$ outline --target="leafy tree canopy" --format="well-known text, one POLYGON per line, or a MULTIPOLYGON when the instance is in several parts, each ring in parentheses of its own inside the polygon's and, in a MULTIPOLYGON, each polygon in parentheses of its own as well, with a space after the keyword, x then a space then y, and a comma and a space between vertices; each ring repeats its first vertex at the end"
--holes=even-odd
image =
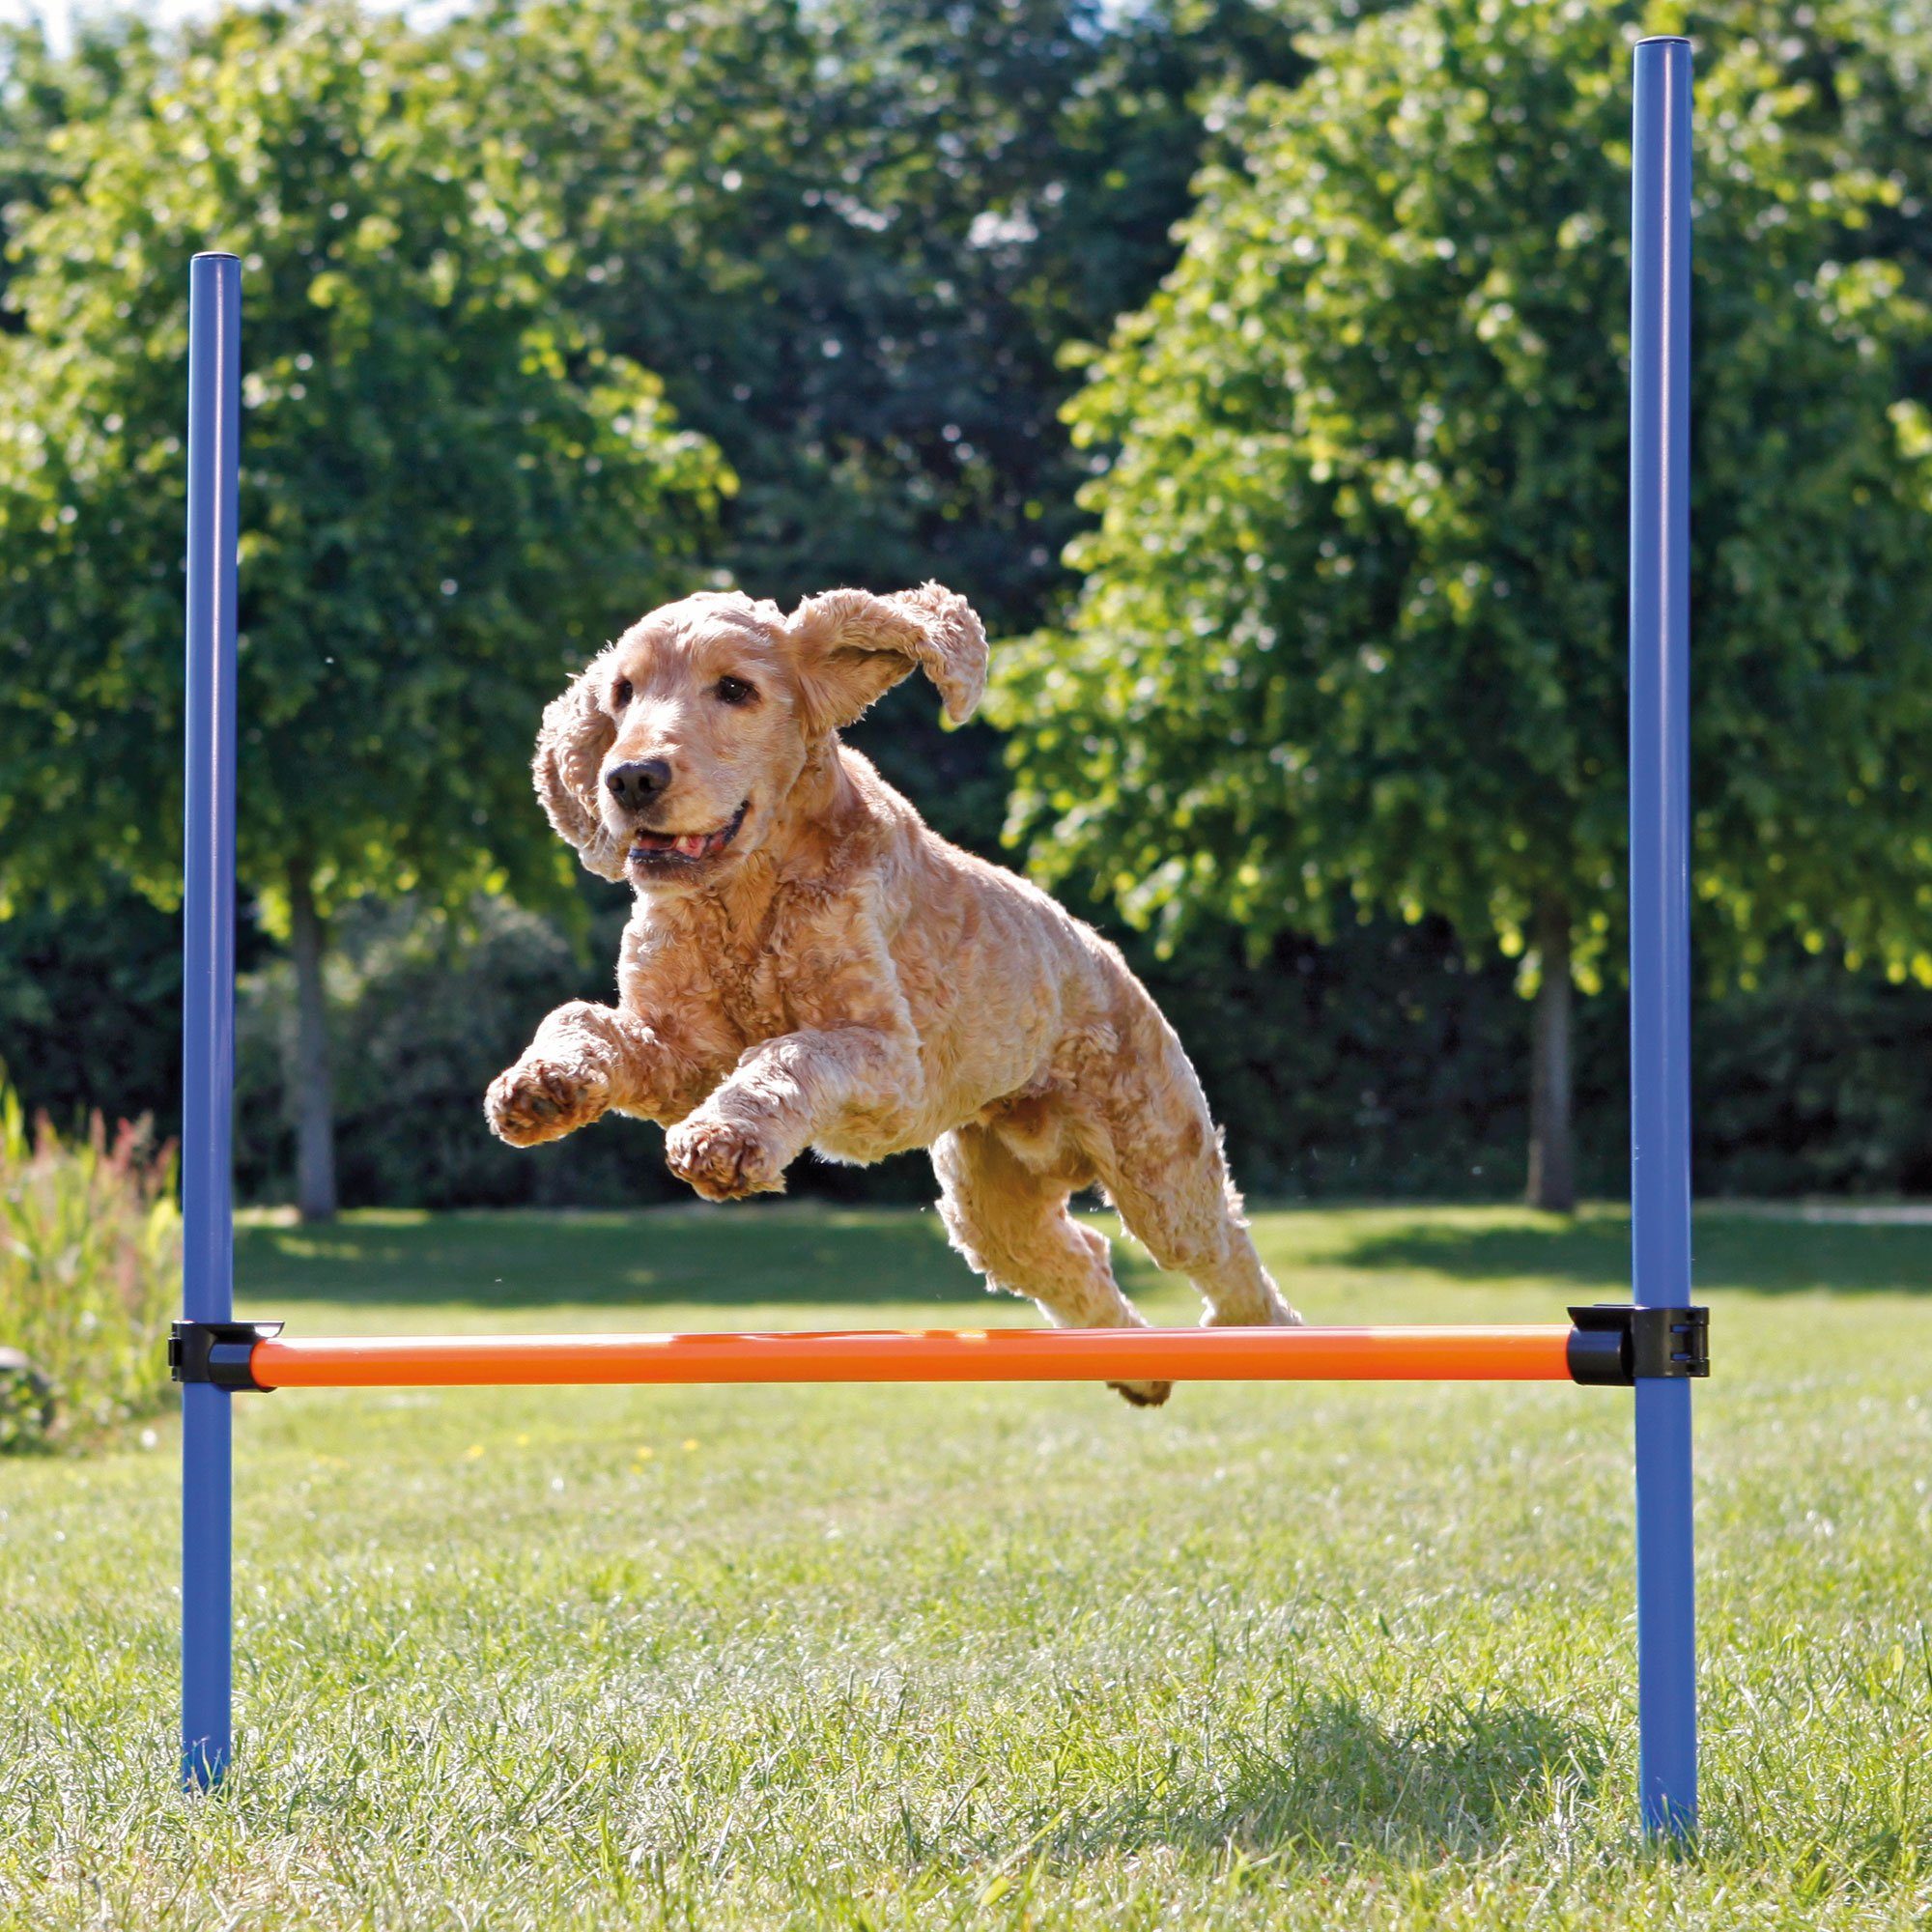
MULTIPOLYGON (((1514 952, 1551 904, 1573 924, 1585 983, 1616 947, 1624 849, 1630 9, 1589 0, 1426 0, 1321 44, 1317 69, 1297 90, 1256 89, 1233 130, 1239 162, 1207 171, 1180 263, 1151 305, 1122 323, 1068 413, 1098 471, 1082 499, 1097 524, 1068 554, 1086 582, 1065 622, 1007 660, 994 713, 1015 735, 1012 825, 1048 879, 1077 875, 1169 938, 1203 908, 1243 921, 1258 942, 1282 927, 1325 930, 1339 903, 1437 915, 1514 952)), ((1881 8, 1854 0, 1803 8, 1743 0, 1699 14, 1695 266, 1693 656, 1696 890, 1712 957, 1745 970, 1780 928, 1932 981, 1932 421, 1914 395, 1932 348, 1923 282, 1932 163, 1900 116, 1925 111, 1881 8)))
POLYGON ((969 590, 995 624, 1035 624, 1072 522, 1073 472, 1055 413, 1072 383, 1054 363, 1062 341, 1102 333, 1121 309, 1145 298, 1168 264, 1202 144, 1202 97, 1222 83, 1300 74, 1290 17, 1247 0, 1164 0, 1106 13, 1096 0, 708 0, 638 6, 631 0, 497 0, 453 29, 487 77, 483 91, 554 181, 586 267, 570 298, 611 343, 663 373, 681 414, 720 442, 745 483, 724 523, 724 559, 747 584, 784 600, 839 581, 887 582, 940 575, 969 590))
POLYGON ((566 315, 556 296, 575 260, 528 154, 500 129, 478 128, 473 76, 401 26, 328 8, 226 15, 175 49, 148 84, 119 90, 49 137, 51 186, 16 235, 18 271, 6 292, 16 332, 0 335, 0 888, 60 896, 85 891, 105 865, 163 902, 178 891, 186 258, 198 247, 232 248, 244 262, 240 862, 245 881, 272 892, 298 867, 325 905, 363 892, 421 891, 448 904, 506 881, 529 896, 554 892, 568 870, 528 800, 525 772, 535 711, 564 674, 641 607, 693 585, 692 548, 731 477, 706 440, 674 426, 656 378, 566 315))
MULTIPOLYGON (((607 341, 661 373, 679 417, 716 440, 743 484, 724 514, 716 557, 749 587, 785 602, 839 582, 887 584, 938 577, 970 595, 997 633, 1032 630, 1066 582, 1060 553, 1082 521, 1072 498, 1083 473, 1057 412, 1079 380, 1056 359, 1064 342, 1104 334, 1116 314, 1146 299, 1171 262, 1216 90, 1306 71, 1293 39, 1303 12, 1258 0, 1154 0, 1120 9, 1086 0, 494 0, 450 29, 477 69, 487 103, 538 156, 582 243, 583 271, 567 299, 607 341)), ((905 689, 861 729, 862 742, 947 835, 996 851, 1007 787, 993 732, 941 733, 926 699, 905 689)))
MULTIPOLYGON (((0 292, 17 265, 17 251, 3 245, 43 205, 65 173, 54 135, 67 123, 102 114, 117 93, 152 82, 157 64, 155 29, 142 15, 87 14, 71 23, 72 46, 56 54, 42 25, 0 21, 0 292)), ((0 328, 17 326, 18 318, 0 306, 0 328)))

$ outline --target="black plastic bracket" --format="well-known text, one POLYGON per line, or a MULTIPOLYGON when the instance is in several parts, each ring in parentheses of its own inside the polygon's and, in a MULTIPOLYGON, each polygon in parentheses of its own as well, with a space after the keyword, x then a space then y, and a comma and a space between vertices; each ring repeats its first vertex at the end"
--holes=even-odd
POLYGON ((1569 1309, 1574 1327, 1566 1349, 1571 1378, 1577 1383, 1627 1386, 1647 1378, 1709 1377, 1708 1307, 1641 1307, 1627 1303, 1602 1303, 1569 1309))
POLYGON ((172 1324, 167 1356, 172 1378, 178 1382, 210 1383, 226 1389, 272 1392, 254 1379, 250 1364, 255 1343, 281 1333, 283 1322, 177 1321, 172 1324))

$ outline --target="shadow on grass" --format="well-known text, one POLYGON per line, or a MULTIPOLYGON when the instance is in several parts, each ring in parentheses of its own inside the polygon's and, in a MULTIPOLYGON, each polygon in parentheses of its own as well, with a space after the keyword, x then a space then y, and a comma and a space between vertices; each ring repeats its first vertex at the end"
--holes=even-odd
MULTIPOLYGON (((1698 1211, 1693 1230, 1693 1278, 1699 1290, 1734 1289, 1768 1293, 1810 1292, 1925 1293, 1932 1291, 1932 1226, 1820 1223, 1716 1208, 1698 1211)), ((1488 1285, 1502 1281, 1554 1281, 1597 1298, 1625 1298, 1631 1293, 1629 1222, 1620 1215, 1591 1215, 1568 1223, 1552 1220, 1495 1226, 1421 1223, 1399 1231, 1364 1236, 1334 1258, 1344 1267, 1421 1272, 1488 1285)))
POLYGON ((1348 1268, 1432 1273, 1486 1285, 1511 1280, 1556 1281, 1596 1296, 1628 1296, 1630 1278, 1630 1241, 1627 1222, 1621 1219, 1583 1219, 1568 1223, 1551 1218, 1542 1222, 1493 1226, 1423 1222, 1395 1231, 1367 1235, 1335 1255, 1335 1264, 1348 1268))
POLYGON ((922 1304, 992 1313, 978 1280, 950 1249, 932 1212, 748 1208, 627 1212, 357 1214, 325 1227, 245 1225, 237 1231, 237 1290, 254 1306, 303 1302, 490 1309, 695 1303, 725 1309, 762 1304, 922 1304))
POLYGON ((1148 1839, 1193 1851, 1233 1845, 1257 1856, 1290 1852, 1315 1864, 1344 1862, 1360 1854, 1471 1855, 1531 1819, 1590 1798, 1602 1779, 1606 1756, 1600 1740, 1538 1710, 1455 1704, 1439 1707, 1410 1727, 1390 1727, 1354 1698, 1304 1702, 1261 1737, 1236 1738, 1220 1746, 1227 1766, 1215 1803, 1149 1824, 1148 1839))
MULTIPOLYGON (((237 1287, 250 1305, 268 1311, 304 1302, 507 1310, 577 1305, 636 1310, 675 1303, 718 1308, 905 1305, 955 1323, 1031 1319, 1023 1303, 986 1293, 948 1244, 934 1212, 779 1205, 619 1212, 360 1213, 323 1228, 245 1224, 237 1231, 237 1287)), ((1550 1283, 1583 1300, 1629 1295, 1629 1236, 1621 1215, 1474 1222, 1417 1214, 1403 1224, 1365 1234, 1326 1261, 1349 1269, 1430 1274, 1455 1283, 1550 1283)), ((1695 1281, 1701 1290, 1923 1293, 1932 1291, 1932 1227, 1812 1224, 1718 1208, 1699 1212, 1695 1233, 1695 1281)), ((1116 1268, 1129 1293, 1145 1294, 1155 1277, 1136 1246, 1115 1242, 1116 1268)))

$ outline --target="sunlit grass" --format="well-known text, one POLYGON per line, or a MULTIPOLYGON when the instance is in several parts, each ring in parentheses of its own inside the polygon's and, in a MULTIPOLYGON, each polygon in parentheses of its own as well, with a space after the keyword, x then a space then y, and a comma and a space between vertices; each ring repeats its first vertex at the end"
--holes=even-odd
MULTIPOLYGON (((1191 1387, 1152 1415, 1083 1387, 287 1392, 238 1406, 238 1770, 213 1804, 173 1789, 175 1445, 0 1467, 0 1916, 23 1925, 1211 1924, 1308 1926, 1917 1924, 1932 1908, 1932 1663, 1922 1620, 1932 1576, 1932 1229, 1803 1226, 1713 1215, 1698 1232, 1719 1373, 1698 1395, 1707 1833, 1695 1859, 1656 1859, 1634 1836, 1628 1398, 1568 1387, 1191 1387)), ((779 1209, 641 1215, 366 1217, 323 1234, 252 1224, 240 1248, 245 1306, 309 1332, 980 1322, 1028 1312, 985 1299, 923 1215, 779 1209)), ((1370 1209, 1264 1216, 1263 1242, 1293 1294, 1316 1320, 1557 1319, 1565 1302, 1626 1293, 1621 1219, 1370 1209)), ((1192 1320, 1187 1292, 1136 1267, 1129 1284, 1161 1320, 1192 1320)))

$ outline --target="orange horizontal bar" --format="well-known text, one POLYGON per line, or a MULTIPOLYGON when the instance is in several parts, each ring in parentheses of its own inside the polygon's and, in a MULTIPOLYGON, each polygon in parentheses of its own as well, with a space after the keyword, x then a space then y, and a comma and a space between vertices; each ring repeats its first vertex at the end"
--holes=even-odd
POLYGON ((251 1373, 262 1387, 631 1384, 1155 1380, 1569 1380, 1566 1325, 916 1331, 422 1337, 377 1339, 264 1339, 251 1351, 251 1373))

